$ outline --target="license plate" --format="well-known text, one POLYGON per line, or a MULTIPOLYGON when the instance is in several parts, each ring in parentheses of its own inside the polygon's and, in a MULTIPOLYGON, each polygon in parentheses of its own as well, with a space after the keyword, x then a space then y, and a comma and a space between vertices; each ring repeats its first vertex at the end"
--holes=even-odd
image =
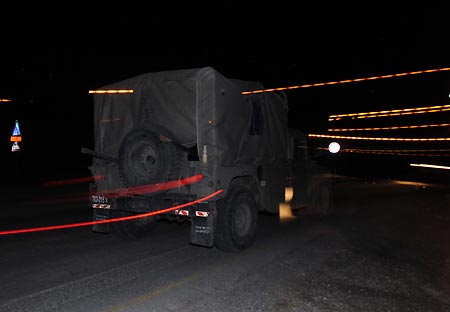
POLYGON ((91 206, 94 208, 110 209, 111 207, 109 203, 109 199, 106 197, 102 195, 91 195, 91 206))

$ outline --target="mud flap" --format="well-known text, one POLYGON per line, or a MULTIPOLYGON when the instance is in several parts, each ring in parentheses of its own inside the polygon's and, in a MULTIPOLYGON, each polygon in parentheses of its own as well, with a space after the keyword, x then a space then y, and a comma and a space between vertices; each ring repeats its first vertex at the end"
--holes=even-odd
POLYGON ((191 244, 212 247, 214 243, 214 221, 216 213, 215 212, 215 202, 205 202, 193 206, 192 211, 190 237, 191 244))
MULTIPOLYGON (((97 221, 106 220, 110 219, 111 215, 111 210, 109 209, 105 209, 93 208, 93 222, 97 221)), ((110 223, 101 223, 99 224, 93 224, 92 226, 92 230, 93 232, 104 233, 109 233, 110 229, 110 223)))

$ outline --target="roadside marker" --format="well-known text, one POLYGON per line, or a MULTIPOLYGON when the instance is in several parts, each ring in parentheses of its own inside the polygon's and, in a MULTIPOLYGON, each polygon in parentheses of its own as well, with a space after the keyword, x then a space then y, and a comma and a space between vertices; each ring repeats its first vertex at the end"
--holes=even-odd
POLYGON ((16 120, 15 123, 15 128, 14 126, 13 132, 11 136, 10 141, 14 143, 13 144, 11 150, 13 152, 21 151, 20 150, 20 146, 19 148, 18 142, 20 142, 22 141, 22 137, 19 126, 18 120, 16 120))
POLYGON ((18 142, 14 142, 12 146, 11 151, 14 152, 20 151, 20 146, 19 148, 18 142))

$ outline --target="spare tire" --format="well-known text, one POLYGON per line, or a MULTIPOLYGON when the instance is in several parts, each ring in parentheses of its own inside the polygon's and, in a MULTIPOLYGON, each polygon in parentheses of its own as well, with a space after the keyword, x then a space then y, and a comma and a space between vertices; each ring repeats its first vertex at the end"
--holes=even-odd
POLYGON ((180 175, 180 170, 181 152, 178 147, 171 143, 173 137, 169 131, 163 127, 154 126, 150 127, 132 129, 122 142, 119 153, 119 162, 118 164, 120 177, 126 186, 131 187, 158 183, 178 179, 180 175))

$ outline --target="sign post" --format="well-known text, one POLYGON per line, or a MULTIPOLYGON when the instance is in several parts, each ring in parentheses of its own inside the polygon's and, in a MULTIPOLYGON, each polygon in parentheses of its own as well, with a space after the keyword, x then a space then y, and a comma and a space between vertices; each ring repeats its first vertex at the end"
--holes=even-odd
MULTIPOLYGON (((21 150, 19 144, 22 140, 22 135, 20 131, 18 120, 15 121, 15 126, 13 130, 13 132, 11 136, 10 141, 13 142, 11 150, 13 152, 18 152, 21 150)), ((21 155, 16 154, 15 157, 15 177, 17 183, 19 181, 20 171, 19 156, 21 155)))
POLYGON ((16 120, 14 129, 10 139, 13 143, 11 151, 14 152, 20 151, 20 148, 18 142, 20 142, 22 141, 22 137, 19 126, 18 120, 16 120))

